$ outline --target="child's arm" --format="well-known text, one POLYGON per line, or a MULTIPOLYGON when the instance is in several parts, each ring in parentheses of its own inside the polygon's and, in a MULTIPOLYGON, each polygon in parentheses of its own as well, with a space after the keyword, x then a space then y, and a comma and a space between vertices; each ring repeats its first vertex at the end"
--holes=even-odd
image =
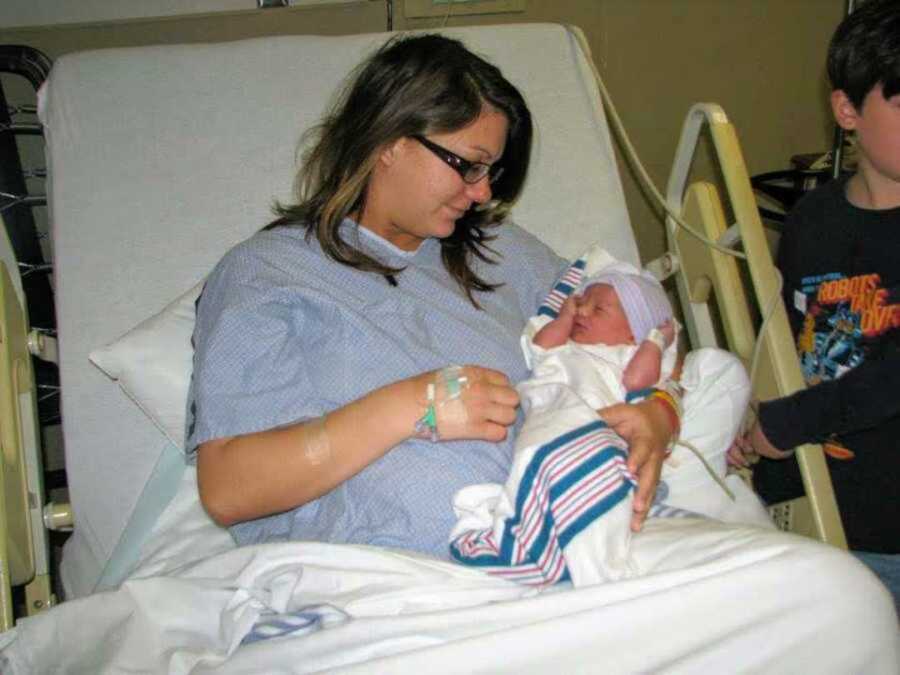
POLYGON ((552 320, 544 326, 535 334, 533 342, 540 347, 547 349, 563 345, 568 339, 572 330, 576 311, 574 298, 570 295, 564 302, 556 319, 552 320))
POLYGON ((661 344, 650 336, 642 341, 637 351, 625 368, 623 375, 623 384, 626 390, 630 392, 650 387, 660 379, 663 352, 666 347, 671 344, 674 339, 674 327, 671 321, 667 322, 657 330, 661 333, 665 344, 661 344))

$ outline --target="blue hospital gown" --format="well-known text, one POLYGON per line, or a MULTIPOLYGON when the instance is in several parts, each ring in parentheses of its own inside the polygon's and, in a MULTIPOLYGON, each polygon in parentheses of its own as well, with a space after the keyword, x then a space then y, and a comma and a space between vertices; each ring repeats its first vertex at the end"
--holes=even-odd
MULTIPOLYGON (((385 384, 452 364, 477 364, 505 372, 515 384, 528 375, 519 346, 520 332, 566 264, 547 247, 517 226, 509 223, 490 231, 498 236, 489 245, 502 256, 496 266, 476 260, 472 264, 485 281, 505 284, 493 293, 475 293, 484 311, 477 310, 442 266, 439 240, 427 240, 414 252, 406 252, 349 221, 344 221, 342 235, 388 265, 406 268, 396 276, 400 286, 392 288, 383 277, 338 264, 324 256, 315 238, 305 241, 303 228, 286 227, 260 232, 229 251, 210 275, 198 304, 193 377, 188 402, 188 449, 208 440, 249 433, 319 416, 344 405, 385 384)), ((321 498, 296 509, 232 526, 231 531, 238 544, 293 540, 368 544, 416 550, 447 558, 449 533, 455 521, 451 499, 458 489, 474 483, 505 481, 512 462, 512 433, 501 445, 470 440, 436 444, 411 438, 321 498)))

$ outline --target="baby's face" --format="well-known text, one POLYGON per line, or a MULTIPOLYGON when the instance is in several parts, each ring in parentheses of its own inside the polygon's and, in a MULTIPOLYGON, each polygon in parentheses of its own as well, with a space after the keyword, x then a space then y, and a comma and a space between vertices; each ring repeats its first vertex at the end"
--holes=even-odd
POLYGON ((575 297, 576 312, 570 340, 582 344, 601 344, 612 345, 633 343, 633 338, 627 318, 614 288, 608 284, 595 284, 588 287, 582 295, 575 297))

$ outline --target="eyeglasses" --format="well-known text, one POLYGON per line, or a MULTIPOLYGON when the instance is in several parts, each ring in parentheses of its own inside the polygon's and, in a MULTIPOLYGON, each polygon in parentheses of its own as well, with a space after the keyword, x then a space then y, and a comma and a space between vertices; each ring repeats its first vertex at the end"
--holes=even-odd
POLYGON ((461 176, 466 183, 473 184, 478 182, 487 176, 490 183, 494 183, 503 173, 503 167, 496 164, 488 164, 480 162, 472 162, 463 158, 441 146, 432 142, 420 135, 411 136, 438 157, 461 176))

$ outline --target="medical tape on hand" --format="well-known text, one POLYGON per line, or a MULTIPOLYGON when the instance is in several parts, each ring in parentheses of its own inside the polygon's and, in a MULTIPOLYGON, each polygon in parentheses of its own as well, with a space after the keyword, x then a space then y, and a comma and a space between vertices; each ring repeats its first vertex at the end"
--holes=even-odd
POLYGON ((455 427, 461 427, 466 424, 468 417, 465 405, 462 400, 462 393, 469 385, 468 379, 463 373, 463 368, 459 366, 450 366, 437 372, 433 383, 429 383, 426 390, 427 406, 425 414, 415 423, 415 436, 436 442, 453 433, 455 427))
POLYGON ((302 428, 304 432, 304 443, 303 452, 305 457, 310 464, 316 466, 320 465, 330 460, 332 452, 326 426, 326 416, 322 416, 308 421, 303 424, 302 428))
POLYGON ((445 436, 453 432, 453 427, 461 428, 468 420, 467 409, 461 397, 462 391, 468 387, 468 379, 463 373, 463 369, 459 366, 450 366, 440 371, 436 377, 437 396, 436 401, 436 414, 439 436, 445 436))

